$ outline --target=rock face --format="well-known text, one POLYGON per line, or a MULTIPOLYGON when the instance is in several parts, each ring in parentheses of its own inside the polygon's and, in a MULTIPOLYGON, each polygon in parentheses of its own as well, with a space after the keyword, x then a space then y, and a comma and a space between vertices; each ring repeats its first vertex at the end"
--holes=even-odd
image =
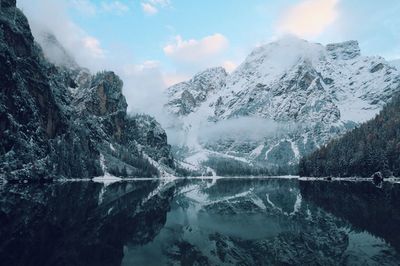
POLYGON ((227 76, 225 69, 221 67, 214 68, 208 69, 194 76, 190 81, 177 84, 169 88, 167 92, 169 100, 168 105, 169 109, 174 113, 181 115, 187 115, 195 111, 195 109, 201 105, 214 91, 224 86, 227 76))
POLYGON ((35 42, 30 30, 27 19, 15 5, 15 1, 1 1, 0 17, 0 172, 0 176, 12 180, 44 178, 53 176, 71 178, 85 178, 104 175, 109 173, 120 176, 135 175, 151 176, 159 174, 159 168, 164 170, 174 166, 165 132, 153 118, 142 115, 131 116, 126 113, 127 104, 122 92, 122 81, 112 72, 103 72, 93 75, 86 69, 80 68, 51 34, 46 34, 46 46, 52 54, 57 53, 59 61, 49 63, 48 56, 35 42))
POLYGON ((324 46, 291 37, 256 48, 231 75, 218 75, 216 70, 211 69, 195 76, 203 76, 203 80, 211 77, 209 82, 218 86, 209 91, 205 99, 197 100, 195 95, 199 91, 193 80, 175 85, 168 90, 169 102, 165 105, 168 110, 179 118, 188 135, 197 135, 192 132, 208 122, 214 123, 238 118, 255 117, 265 119, 264 123, 274 121, 288 130, 267 136, 257 141, 247 141, 226 138, 218 141, 198 140, 201 148, 188 146, 190 152, 183 158, 188 163, 196 166, 197 163, 206 161, 210 154, 225 157, 229 156, 239 160, 270 167, 283 167, 297 164, 300 157, 311 152, 321 145, 353 128, 358 124, 374 117, 391 98, 394 92, 399 90, 400 82, 399 72, 382 58, 362 56, 357 41, 352 41, 324 46), (196 153, 201 153, 200 160, 192 160, 196 153), (215 75, 203 75, 211 72, 215 75))

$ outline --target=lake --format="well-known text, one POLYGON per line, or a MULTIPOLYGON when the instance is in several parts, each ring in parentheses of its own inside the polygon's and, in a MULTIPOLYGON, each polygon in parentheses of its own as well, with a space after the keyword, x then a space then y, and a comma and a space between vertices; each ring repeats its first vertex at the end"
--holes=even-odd
POLYGON ((386 181, 379 187, 368 181, 312 181, 284 178, 223 178, 218 179, 135 180, 106 184, 87 181, 65 182, 55 182, 47 184, 2 184, 0 188, 0 265, 212 265, 400 265, 400 184, 386 181))

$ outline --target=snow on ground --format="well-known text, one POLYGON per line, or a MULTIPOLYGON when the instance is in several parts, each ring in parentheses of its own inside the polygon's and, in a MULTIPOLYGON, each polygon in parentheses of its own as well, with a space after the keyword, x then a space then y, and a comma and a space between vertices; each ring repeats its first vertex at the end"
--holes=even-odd
POLYGON ((253 150, 250 154, 250 157, 253 158, 257 158, 261 153, 265 146, 266 145, 262 144, 260 145, 253 150))
POLYGON ((103 186, 107 186, 111 184, 116 182, 120 182, 122 179, 118 177, 111 175, 107 170, 107 168, 105 164, 105 159, 103 154, 100 154, 100 165, 103 172, 103 176, 95 177, 91 180, 94 182, 101 183, 105 185, 103 186))
POLYGON ((288 141, 289 141, 291 145, 291 149, 292 149, 295 156, 296 160, 300 160, 300 153, 298 147, 293 141, 289 139, 288 141))
POLYGON ((292 215, 293 215, 299 211, 301 207, 302 201, 302 197, 300 193, 298 193, 296 199, 293 210, 294 211, 289 214, 292 215))

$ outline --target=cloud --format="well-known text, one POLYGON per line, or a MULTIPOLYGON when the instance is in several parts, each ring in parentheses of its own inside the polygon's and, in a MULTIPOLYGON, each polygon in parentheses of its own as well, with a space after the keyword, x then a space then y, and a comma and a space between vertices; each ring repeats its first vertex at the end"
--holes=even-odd
POLYGON ((163 49, 165 55, 177 61, 188 62, 197 62, 205 60, 209 57, 214 56, 220 53, 226 49, 229 45, 228 39, 221 34, 217 33, 216 34, 205 37, 199 40, 193 39, 188 40, 184 40, 180 35, 177 35, 172 42, 166 45, 163 49))
POLYGON ((167 86, 165 80, 168 75, 161 70, 161 66, 159 62, 155 60, 150 60, 137 64, 128 63, 130 59, 126 51, 120 51, 120 49, 110 50, 110 53, 102 47, 100 40, 90 35, 72 21, 68 15, 68 11, 71 7, 69 2, 65 0, 38 0, 34 1, 30 0, 19 0, 18 5, 24 9, 24 12, 27 16, 35 39, 42 47, 47 57, 55 57, 50 61, 61 64, 60 60, 50 53, 51 51, 46 45, 43 33, 49 32, 54 34, 60 43, 66 50, 70 54, 74 57, 80 66, 89 68, 93 72, 100 71, 105 69, 114 71, 120 76, 124 83, 124 95, 126 96, 130 111, 143 112, 158 116, 162 111, 164 96, 163 92, 167 86))
POLYGON ((141 4, 143 10, 146 14, 151 15, 157 14, 159 10, 159 8, 164 8, 170 6, 171 4, 169 0, 146 0, 148 1, 143 1, 141 4))
POLYGON ((157 13, 158 13, 158 9, 156 7, 149 3, 141 3, 143 11, 147 14, 149 15, 153 15, 157 13))
POLYGON ((195 74, 206 69, 206 68, 223 66, 230 74, 237 68, 236 60, 228 60, 228 58, 233 59, 228 53, 229 41, 224 35, 217 33, 199 39, 184 39, 181 35, 177 35, 170 39, 172 40, 163 46, 163 51, 165 56, 172 61, 174 69, 164 74, 164 82, 168 87, 180 82, 187 80, 195 74))
POLYGON ((154 5, 158 5, 162 7, 170 6, 171 4, 170 0, 148 0, 148 2, 154 5))
MULTIPOLYGON (((18 6, 23 8, 24 12, 28 18, 35 39, 42 47, 46 46, 43 33, 52 33, 69 53, 73 56, 79 65, 90 68, 93 71, 97 71, 103 69, 106 64, 106 56, 107 52, 102 48, 99 40, 87 33, 70 19, 68 15, 69 2, 62 0, 55 1, 51 0, 38 0, 34 1, 28 0, 18 0, 18 6)), ((47 50, 44 49, 45 55, 47 50)))
POLYGON ((126 5, 119 1, 115 1, 111 2, 102 2, 100 6, 102 11, 107 12, 111 12, 122 13, 127 12, 130 10, 129 6, 126 5))
POLYGON ((163 73, 163 79, 166 86, 167 87, 169 87, 176 84, 190 79, 190 76, 184 74, 178 73, 163 73))
POLYGON ((129 64, 122 67, 122 71, 119 74, 124 82, 124 94, 126 97, 129 105, 128 109, 132 112, 144 112, 160 118, 163 113, 162 107, 166 100, 164 94, 164 90, 166 86, 164 82, 164 77, 159 62, 154 60, 149 60, 139 64, 129 64))
POLYGON ((255 117, 240 117, 238 118, 232 118, 227 120, 223 120, 216 123, 209 122, 206 124, 201 126, 199 130, 200 142, 206 142, 232 139, 237 140, 260 140, 276 132, 278 128, 278 124, 273 120, 255 117))
POLYGON ((89 0, 73 0, 69 3, 74 9, 83 14, 89 16, 93 16, 98 14, 107 13, 121 14, 129 11, 130 10, 129 6, 119 1, 103 1, 96 4, 89 0))
POLYGON ((228 73, 232 73, 237 67, 237 64, 235 62, 228 60, 226 61, 224 61, 222 65, 228 73))
POLYGON ((303 0, 298 4, 293 6, 284 12, 278 23, 277 29, 279 33, 283 34, 288 33, 296 35, 305 38, 311 38, 316 37, 325 31, 327 27, 331 25, 337 18, 339 13, 337 7, 339 0, 303 0))
POLYGON ((81 13, 86 15, 91 16, 96 15, 97 11, 97 8, 95 4, 88 0, 72 0, 71 3, 72 7, 74 8, 81 13))
POLYGON ((122 67, 122 71, 119 73, 124 82, 124 92, 129 104, 129 110, 135 112, 145 112, 157 117, 161 120, 165 120, 165 113, 162 107, 167 101, 166 96, 164 93, 166 88, 182 81, 190 79, 190 77, 181 74, 170 72, 165 72, 160 62, 156 60, 148 60, 138 64, 127 64, 122 67))
POLYGON ((104 58, 105 56, 105 52, 101 47, 99 40, 96 39, 96 38, 89 36, 87 36, 82 39, 85 48, 87 48, 94 57, 99 58, 104 58))

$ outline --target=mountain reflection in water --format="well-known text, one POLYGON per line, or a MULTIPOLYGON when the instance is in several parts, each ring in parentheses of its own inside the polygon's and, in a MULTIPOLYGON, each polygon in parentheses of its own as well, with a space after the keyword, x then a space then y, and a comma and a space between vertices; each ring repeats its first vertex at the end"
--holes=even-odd
POLYGON ((155 180, 120 182, 106 186, 91 182, 70 182, 39 185, 21 185, 5 184, 0 189, 0 260, 2 265, 398 265, 400 261, 400 184, 384 183, 380 189, 370 182, 322 181, 300 181, 296 179, 245 179, 236 178, 213 180, 178 180, 169 182, 155 180))

